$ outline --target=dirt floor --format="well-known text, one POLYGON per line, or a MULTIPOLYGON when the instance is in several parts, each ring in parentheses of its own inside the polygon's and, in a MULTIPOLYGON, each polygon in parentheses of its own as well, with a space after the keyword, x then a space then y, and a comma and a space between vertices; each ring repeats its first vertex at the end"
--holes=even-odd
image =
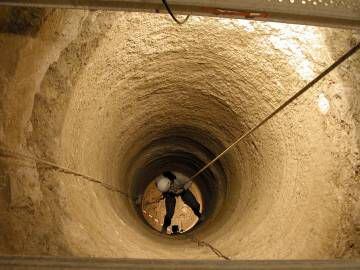
MULTIPOLYGON (((294 92, 298 90, 357 42, 360 38, 359 31, 225 19, 193 17, 181 27, 173 23, 167 15, 71 10, 7 9, 0 8, 0 147, 48 160, 103 180, 108 184, 129 192, 139 171, 158 158, 166 159, 169 152, 174 163, 186 163, 206 162, 219 153, 237 137, 254 125, 294 92)), ((209 173, 213 177, 209 186, 208 203, 213 203, 207 222, 189 235, 214 246, 230 259, 305 259, 360 258, 360 158, 359 149, 360 115, 360 57, 358 53, 224 157, 209 173), (330 104, 328 112, 319 107, 319 96, 330 104)), ((218 259, 208 246, 200 246, 186 238, 170 238, 157 234, 142 222, 128 198, 78 177, 58 172, 30 161, 24 161, 0 156, 0 254, 55 255, 179 259, 218 259)))

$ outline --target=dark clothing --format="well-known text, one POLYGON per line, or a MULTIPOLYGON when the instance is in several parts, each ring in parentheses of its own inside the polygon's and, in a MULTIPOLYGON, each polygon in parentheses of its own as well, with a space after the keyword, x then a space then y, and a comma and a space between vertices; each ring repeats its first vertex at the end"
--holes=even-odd
POLYGON ((182 199, 184 203, 190 207, 194 213, 194 214, 200 218, 201 215, 200 210, 200 205, 193 194, 190 190, 186 190, 184 191, 178 195, 174 194, 175 193, 169 192, 163 193, 164 199, 165 197, 166 214, 164 218, 163 229, 164 230, 168 229, 166 228, 171 225, 171 220, 174 214, 176 203, 176 196, 181 196, 182 199))

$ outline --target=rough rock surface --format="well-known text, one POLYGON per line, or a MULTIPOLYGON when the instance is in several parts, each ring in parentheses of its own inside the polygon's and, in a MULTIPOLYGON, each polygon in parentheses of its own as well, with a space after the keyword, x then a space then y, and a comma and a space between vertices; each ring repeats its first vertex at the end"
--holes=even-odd
MULTIPOLYGON (((354 31, 236 20, 193 17, 181 27, 174 24, 168 16, 150 14, 53 10, 44 13, 39 29, 27 32, 3 31, 0 38, 0 146, 47 159, 96 177, 124 190, 130 190, 132 172, 136 171, 139 156, 150 158, 181 147, 187 149, 186 138, 195 143, 190 150, 202 160, 204 147, 215 155, 312 78, 360 39, 359 33, 354 31), (145 148, 153 143, 155 148, 145 148)), ((232 259, 319 259, 360 257, 360 186, 359 127, 360 55, 357 54, 338 69, 229 153, 220 162, 226 177, 222 208, 203 227, 193 233, 197 238, 210 243, 232 259), (318 110, 318 97, 322 92, 330 102, 330 111, 324 115, 318 110)), ((35 254, 148 258, 217 259, 212 252, 185 239, 176 240, 159 237, 141 223, 127 198, 77 177, 55 172, 32 163, 0 157, 0 254, 35 254)))

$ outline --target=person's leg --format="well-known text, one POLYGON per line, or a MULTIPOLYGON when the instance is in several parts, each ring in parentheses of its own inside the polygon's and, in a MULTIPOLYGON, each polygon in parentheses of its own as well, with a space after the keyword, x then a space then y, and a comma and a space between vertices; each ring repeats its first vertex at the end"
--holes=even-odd
POLYGON ((176 199, 174 194, 169 193, 165 193, 164 196, 165 198, 166 214, 164 218, 164 220, 161 232, 164 233, 165 233, 169 225, 170 226, 171 224, 171 220, 174 214, 176 203, 176 199))
POLYGON ((185 191, 181 193, 181 197, 184 203, 188 205, 192 210, 197 217, 200 218, 201 218, 200 207, 200 205, 193 194, 190 190, 185 190, 185 191))

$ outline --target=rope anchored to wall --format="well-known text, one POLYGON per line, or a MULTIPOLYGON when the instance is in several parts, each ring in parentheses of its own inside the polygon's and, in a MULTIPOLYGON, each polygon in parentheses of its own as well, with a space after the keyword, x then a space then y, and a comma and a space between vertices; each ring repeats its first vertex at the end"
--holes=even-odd
POLYGON ((184 24, 188 19, 189 19, 190 15, 187 15, 185 19, 182 21, 180 21, 176 18, 167 2, 167 0, 162 0, 163 4, 167 10, 169 14, 176 23, 180 25, 184 24))
POLYGON ((105 183, 105 182, 95 178, 66 167, 58 165, 58 164, 42 159, 24 154, 0 147, 0 156, 17 159, 17 160, 28 161, 32 161, 37 163, 37 165, 41 165, 48 168, 55 170, 62 173, 69 174, 71 175, 80 177, 87 181, 102 185, 105 188, 111 191, 120 193, 122 195, 129 197, 128 193, 125 192, 112 186, 105 183))

